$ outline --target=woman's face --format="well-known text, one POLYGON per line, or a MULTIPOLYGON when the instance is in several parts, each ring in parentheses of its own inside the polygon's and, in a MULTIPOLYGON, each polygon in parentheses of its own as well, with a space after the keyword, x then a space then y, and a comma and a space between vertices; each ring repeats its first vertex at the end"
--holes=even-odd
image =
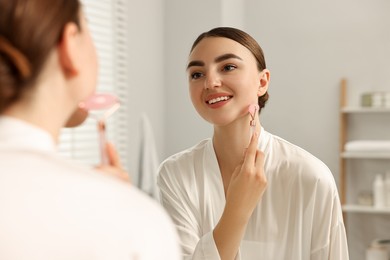
POLYGON ((262 72, 258 71, 256 60, 252 53, 245 47, 237 42, 227 38, 219 37, 209 37, 201 40, 191 53, 189 57, 188 69, 189 89, 192 102, 197 111, 204 119, 213 124, 222 126, 229 124, 247 115, 249 104, 257 104, 258 96, 264 94, 267 89, 261 88, 261 94, 259 90, 261 82, 262 72))

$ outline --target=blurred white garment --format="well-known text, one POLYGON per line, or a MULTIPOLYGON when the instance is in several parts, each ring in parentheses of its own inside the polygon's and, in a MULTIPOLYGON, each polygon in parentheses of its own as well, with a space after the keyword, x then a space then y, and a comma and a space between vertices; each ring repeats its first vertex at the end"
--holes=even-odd
POLYGON ((0 117, 0 259, 15 260, 19 259, 42 260, 48 259, 65 260, 133 260, 180 259, 177 234, 169 217, 159 204, 129 184, 103 173, 85 168, 59 156, 56 151, 56 146, 51 136, 46 131, 19 120, 7 117, 0 117))
POLYGON ((145 192, 155 199, 159 200, 159 194, 157 184, 157 172, 160 162, 158 159, 155 140, 152 127, 149 119, 146 114, 142 114, 140 122, 140 133, 141 137, 140 142, 139 158, 138 179, 138 187, 145 192))

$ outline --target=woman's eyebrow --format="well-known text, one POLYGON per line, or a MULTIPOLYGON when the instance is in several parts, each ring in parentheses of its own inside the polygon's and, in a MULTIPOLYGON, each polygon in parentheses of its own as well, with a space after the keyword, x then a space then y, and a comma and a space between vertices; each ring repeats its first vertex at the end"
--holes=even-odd
POLYGON ((204 62, 195 60, 195 61, 188 62, 190 63, 187 65, 187 71, 190 67, 195 66, 203 66, 205 65, 204 62))
POLYGON ((242 60, 242 58, 240 58, 240 57, 236 55, 231 53, 226 53, 228 54, 224 54, 220 56, 216 57, 214 61, 218 63, 219 62, 229 59, 233 58, 236 59, 242 60))
MULTIPOLYGON (((242 60, 243 59, 236 55, 231 53, 226 53, 228 54, 224 54, 215 58, 214 61, 217 63, 221 62, 225 60, 233 58, 236 59, 242 60)), ((198 60, 193 60, 195 61, 190 61, 188 65, 187 66, 187 71, 190 67, 195 66, 203 66, 206 64, 202 61, 198 60)))

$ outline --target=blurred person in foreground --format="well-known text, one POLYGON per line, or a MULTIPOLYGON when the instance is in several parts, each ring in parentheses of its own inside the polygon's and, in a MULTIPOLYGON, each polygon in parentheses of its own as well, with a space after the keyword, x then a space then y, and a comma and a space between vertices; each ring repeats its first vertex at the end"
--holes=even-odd
POLYGON ((131 185, 127 179, 127 174, 121 169, 117 154, 112 146, 107 147, 111 165, 98 167, 99 170, 89 169, 59 156, 56 151, 61 128, 65 126, 76 126, 85 119, 86 113, 78 109, 78 104, 94 93, 97 79, 97 55, 79 0, 0 0, 0 212, 0 259, 103 259, 110 260, 149 259, 180 259, 176 233, 168 215, 157 203, 131 185))

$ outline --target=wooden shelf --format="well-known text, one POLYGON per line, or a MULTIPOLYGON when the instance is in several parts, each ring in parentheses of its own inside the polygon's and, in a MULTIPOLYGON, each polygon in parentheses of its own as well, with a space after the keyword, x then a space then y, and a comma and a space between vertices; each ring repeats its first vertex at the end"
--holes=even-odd
POLYGON ((344 221, 346 222, 347 214, 353 213, 364 214, 390 214, 390 207, 385 207, 379 208, 371 206, 366 206, 355 204, 351 204, 347 202, 347 160, 352 159, 390 159, 390 153, 385 150, 381 151, 345 151, 345 146, 348 140, 349 116, 352 115, 361 115, 365 114, 370 115, 390 115, 390 107, 370 107, 348 106, 347 103, 347 80, 342 78, 340 92, 340 114, 340 122, 339 131, 340 135, 339 146, 340 157, 339 155, 340 169, 339 173, 340 179, 340 195, 342 206, 344 221))
POLYGON ((342 206, 343 212, 352 213, 360 213, 379 214, 390 214, 390 207, 376 208, 377 207, 358 205, 351 204, 347 204, 342 206))
POLYGON ((367 107, 342 107, 341 110, 342 113, 390 113, 390 108, 384 108, 386 107, 381 108, 367 107))
POLYGON ((341 158, 348 159, 390 159, 390 152, 345 152, 341 153, 341 158))

